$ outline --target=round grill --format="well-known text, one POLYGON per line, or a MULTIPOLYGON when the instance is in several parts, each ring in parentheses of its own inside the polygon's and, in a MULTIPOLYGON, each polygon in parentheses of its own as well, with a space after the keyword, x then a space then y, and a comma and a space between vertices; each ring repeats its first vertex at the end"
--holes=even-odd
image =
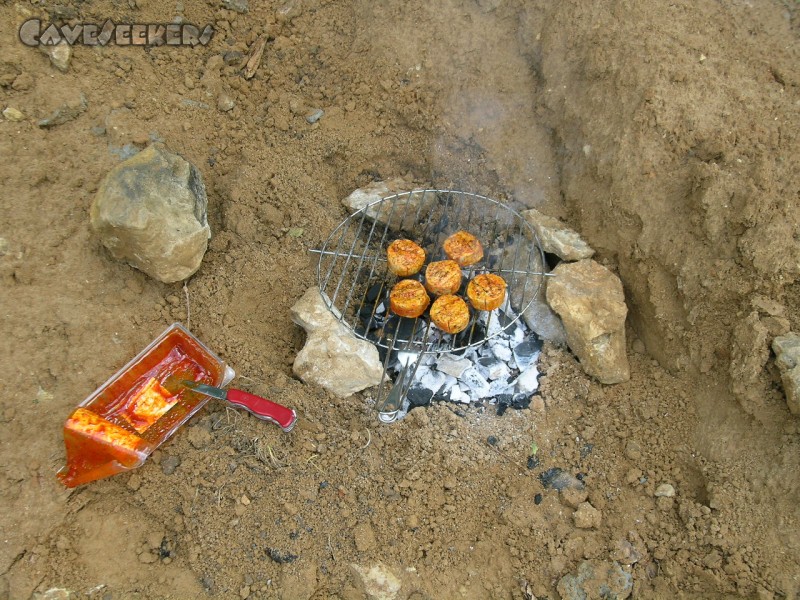
MULTIPOLYGON (((511 327, 538 294, 543 280, 544 255, 534 230, 517 212, 502 203, 483 196, 459 191, 426 189, 392 195, 370 204, 346 218, 331 234, 322 247, 318 267, 319 286, 324 300, 334 315, 360 338, 373 342, 382 349, 422 353, 456 352, 481 344, 511 327), (468 328, 456 335, 447 334, 432 325, 427 311, 417 319, 401 318, 390 313, 388 297, 392 287, 399 279, 387 269, 387 246, 397 238, 410 239, 426 249, 426 263, 447 258, 443 249, 443 240, 461 229, 477 236, 484 248, 484 258, 479 263, 463 269, 464 283, 458 294, 467 300, 464 292, 467 282, 479 273, 495 273, 507 282, 506 302, 500 308, 488 313, 472 310, 468 328), (510 301, 515 311, 507 310, 510 301)), ((423 281, 424 268, 413 278, 423 281)))

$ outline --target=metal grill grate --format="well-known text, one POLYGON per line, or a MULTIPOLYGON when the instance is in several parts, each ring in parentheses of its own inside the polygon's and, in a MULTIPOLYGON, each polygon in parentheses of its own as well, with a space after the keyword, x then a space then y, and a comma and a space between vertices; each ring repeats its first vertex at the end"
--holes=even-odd
MULTIPOLYGON (((334 315, 360 338, 370 341, 384 351, 384 380, 390 356, 396 350, 415 354, 457 352, 481 344, 512 327, 539 292, 543 279, 544 253, 533 229, 520 215, 508 206, 483 196, 459 191, 426 189, 392 195, 370 204, 346 218, 331 234, 319 251, 318 276, 322 297, 334 315), (426 263, 447 258, 443 249, 443 240, 461 229, 477 236, 484 248, 484 260, 464 269, 464 285, 458 294, 465 298, 464 287, 478 273, 495 273, 507 282, 506 302, 501 308, 484 314, 472 309, 469 325, 459 334, 449 335, 432 325, 427 311, 417 319, 401 318, 390 313, 388 297, 393 286, 399 279, 388 270, 387 249, 390 242, 400 238, 413 240, 426 250, 426 263), (509 302, 513 303, 514 313, 503 311, 509 302)), ((403 385, 410 385, 413 375, 408 379, 403 372, 403 385)), ((424 268, 414 279, 423 280, 424 268)))

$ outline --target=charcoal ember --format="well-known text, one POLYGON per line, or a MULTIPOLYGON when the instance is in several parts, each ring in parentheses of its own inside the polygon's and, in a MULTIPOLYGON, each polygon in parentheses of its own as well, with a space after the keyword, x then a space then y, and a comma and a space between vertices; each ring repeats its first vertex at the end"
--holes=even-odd
POLYGON ((501 380, 508 381, 511 376, 511 372, 505 362, 495 362, 494 364, 490 364, 487 368, 488 374, 488 378, 490 381, 501 380))
POLYGON ((470 395, 462 390, 459 385, 455 385, 450 391, 449 400, 453 402, 458 402, 468 404, 471 400, 470 395))
POLYGON ((501 341, 494 343, 491 347, 493 355, 500 360, 507 363, 511 360, 513 356, 512 351, 506 343, 501 341))
POLYGON ((385 287, 383 283, 375 283, 368 289, 365 295, 365 304, 373 306, 381 298, 379 298, 383 293, 385 287))
POLYGON ((408 340, 413 339, 422 339, 424 335, 425 327, 424 323, 416 319, 399 317, 395 315, 391 315, 386 321, 383 330, 385 335, 392 335, 396 337, 398 343, 403 343, 408 340))
POLYGON ((464 371, 465 371, 472 366, 472 363, 466 356, 457 358, 448 354, 445 354, 439 358, 436 367, 438 370, 446 374, 455 378, 460 378, 464 371))
POLYGON ((477 369, 473 367, 465 371, 462 375, 461 382, 468 389, 462 391, 468 391, 471 397, 476 399, 489 397, 491 393, 489 382, 479 373, 477 369))
POLYGON ((504 393, 496 396, 497 414, 498 416, 502 416, 509 407, 518 410, 526 408, 530 405, 531 400, 531 396, 526 394, 518 394, 504 393))
POLYGON ((447 379, 447 375, 436 370, 430 370, 426 368, 426 372, 416 377, 420 385, 430 390, 435 394, 443 388, 447 379))
POLYGON ((526 370, 521 373, 514 382, 517 392, 530 394, 538 389, 538 380, 539 372, 535 364, 531 364, 526 370))
POLYGON ((411 407, 425 406, 431 403, 434 393, 432 390, 420 385, 414 384, 408 391, 407 398, 411 407))
MULTIPOLYGON (((465 330, 459 333, 454 336, 453 345, 456 347, 467 345, 471 339, 473 343, 476 341, 482 340, 486 335, 486 331, 483 325, 479 322, 474 322, 474 326, 467 327, 465 330)), ((465 347, 453 353, 459 356, 463 356, 466 351, 465 347)))
POLYGON ((517 366, 521 371, 525 371, 528 367, 536 361, 542 348, 542 340, 533 333, 528 339, 517 345, 512 350, 512 352, 517 366))
POLYGON ((578 478, 558 467, 554 467, 545 471, 539 475, 540 481, 545 488, 551 488, 557 490, 572 488, 573 489, 582 489, 586 486, 578 478))
POLYGON ((514 394, 514 389, 513 382, 510 377, 509 379, 498 379, 490 382, 489 391, 489 397, 495 397, 501 394, 514 394))
POLYGON ((366 330, 375 330, 384 327, 386 321, 384 317, 377 313, 377 309, 373 315, 373 307, 365 305, 359 310, 359 316, 361 323, 366 330))

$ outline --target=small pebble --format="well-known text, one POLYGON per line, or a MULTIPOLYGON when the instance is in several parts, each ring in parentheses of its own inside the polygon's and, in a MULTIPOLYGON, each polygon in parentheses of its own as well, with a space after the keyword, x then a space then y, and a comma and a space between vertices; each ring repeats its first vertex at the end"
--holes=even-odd
POLYGON ((222 6, 229 10, 233 10, 238 13, 243 14, 247 13, 249 10, 249 5, 248 0, 222 0, 222 6))
POLYGON ((10 106, 3 110, 3 115, 8 121, 17 122, 22 121, 25 117, 23 113, 17 109, 10 106))
POLYGON ((657 497, 662 497, 671 498, 675 496, 675 488, 671 484, 667 483, 661 483, 657 488, 654 494, 656 498, 657 497))
POLYGON ((241 498, 241 503, 246 506, 250 505, 251 502, 247 495, 243 495, 241 498))
POLYGON ((217 106, 219 110, 223 112, 227 112, 231 110, 235 107, 235 101, 226 94, 221 94, 218 99, 217 106))
POLYGON ((534 497, 534 501, 535 505, 540 505, 543 499, 543 497, 541 493, 537 493, 534 497))
POLYGON ((492 446, 496 446, 498 444, 498 440, 497 437, 493 436, 488 436, 487 439, 487 443, 492 446))
POLYGON ((321 109, 316 109, 306 115, 306 121, 310 124, 315 123, 321 119, 325 112, 321 109))
POLYGON ((162 470, 165 475, 172 475, 180 464, 181 462, 180 457, 172 455, 174 456, 166 456, 161 462, 161 466, 162 470))

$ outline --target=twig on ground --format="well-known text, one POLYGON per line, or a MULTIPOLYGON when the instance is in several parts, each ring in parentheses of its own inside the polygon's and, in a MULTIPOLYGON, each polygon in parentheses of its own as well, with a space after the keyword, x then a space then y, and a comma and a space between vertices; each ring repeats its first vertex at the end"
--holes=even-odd
POLYGON ((186 303, 186 325, 187 329, 191 330, 191 319, 190 300, 188 288, 188 280, 184 280, 183 290, 186 303))

